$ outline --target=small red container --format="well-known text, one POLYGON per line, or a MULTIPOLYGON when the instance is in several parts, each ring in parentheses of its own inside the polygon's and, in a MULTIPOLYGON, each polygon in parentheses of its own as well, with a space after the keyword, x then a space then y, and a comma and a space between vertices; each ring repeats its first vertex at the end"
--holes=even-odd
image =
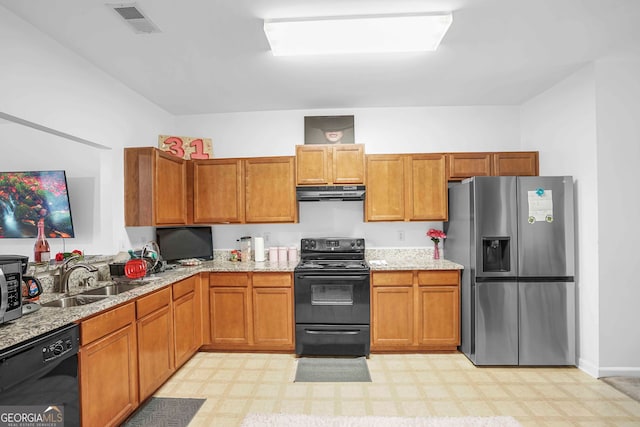
POLYGON ((147 266, 146 262, 142 259, 134 259, 127 261, 124 268, 124 272, 126 277, 133 279, 141 278, 145 276, 147 271, 147 266))

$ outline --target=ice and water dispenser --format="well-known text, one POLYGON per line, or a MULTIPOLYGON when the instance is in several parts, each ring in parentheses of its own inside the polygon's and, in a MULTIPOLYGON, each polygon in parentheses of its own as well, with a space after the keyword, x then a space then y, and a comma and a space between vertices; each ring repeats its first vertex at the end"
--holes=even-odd
POLYGON ((510 261, 510 237, 482 237, 482 244, 483 255, 482 263, 484 272, 507 272, 511 270, 510 261))

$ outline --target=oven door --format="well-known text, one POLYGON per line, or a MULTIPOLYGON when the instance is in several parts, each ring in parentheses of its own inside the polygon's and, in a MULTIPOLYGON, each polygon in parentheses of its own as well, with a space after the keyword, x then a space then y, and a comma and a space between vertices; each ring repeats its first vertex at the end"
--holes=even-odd
POLYGON ((295 298, 295 318, 297 324, 353 324, 368 325, 370 321, 370 281, 368 273, 345 274, 341 273, 319 273, 296 273, 294 286, 295 298))

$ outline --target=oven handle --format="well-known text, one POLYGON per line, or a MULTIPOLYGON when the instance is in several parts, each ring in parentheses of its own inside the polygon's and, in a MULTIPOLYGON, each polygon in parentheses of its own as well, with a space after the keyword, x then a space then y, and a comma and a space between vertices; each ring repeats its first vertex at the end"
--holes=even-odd
POLYGON ((305 333, 319 335, 321 334, 326 335, 356 335, 360 333, 360 331, 346 330, 317 330, 305 329, 305 333))
POLYGON ((299 275, 296 277, 301 279, 320 280, 365 280, 369 278, 369 275, 311 275, 299 275))

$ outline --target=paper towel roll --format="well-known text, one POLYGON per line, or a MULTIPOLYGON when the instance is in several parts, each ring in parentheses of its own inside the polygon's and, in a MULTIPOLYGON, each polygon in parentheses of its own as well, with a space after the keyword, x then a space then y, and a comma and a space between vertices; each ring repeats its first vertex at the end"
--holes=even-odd
POLYGON ((261 262, 265 261, 264 239, 261 237, 254 237, 254 260, 257 262, 261 262))

